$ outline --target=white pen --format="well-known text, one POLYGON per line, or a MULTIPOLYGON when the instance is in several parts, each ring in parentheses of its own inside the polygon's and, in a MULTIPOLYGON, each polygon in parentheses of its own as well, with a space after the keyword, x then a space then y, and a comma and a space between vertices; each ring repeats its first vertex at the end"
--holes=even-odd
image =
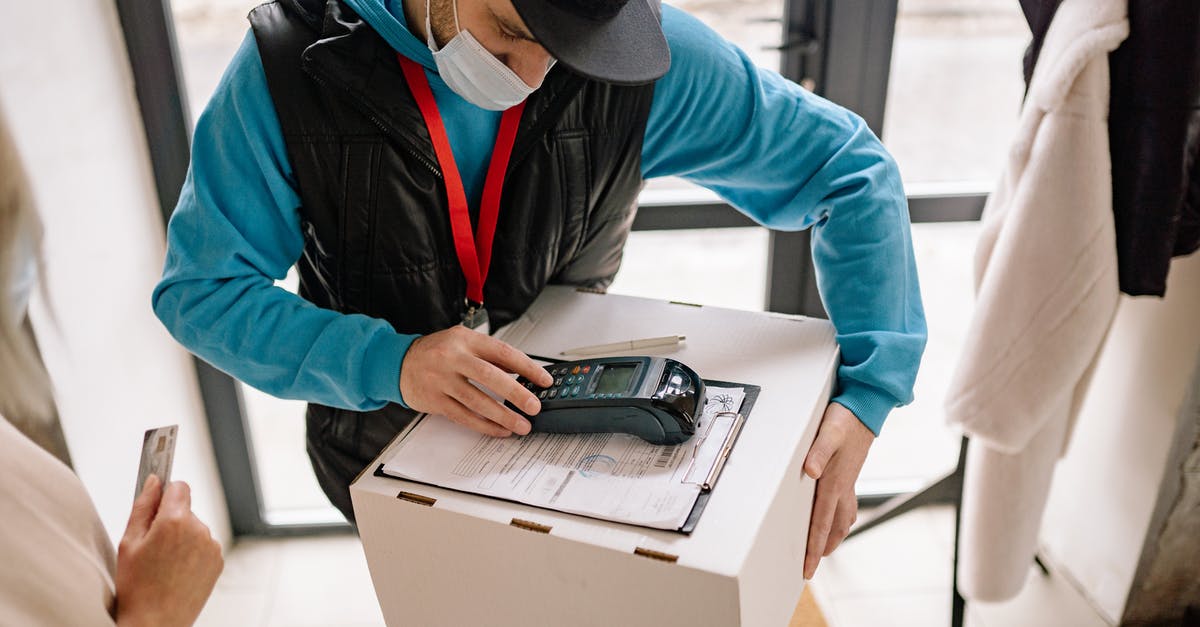
POLYGON ((670 335, 661 337, 630 340, 606 344, 579 347, 562 351, 560 355, 572 355, 585 356, 650 348, 655 348, 678 345, 687 338, 681 335, 670 335))

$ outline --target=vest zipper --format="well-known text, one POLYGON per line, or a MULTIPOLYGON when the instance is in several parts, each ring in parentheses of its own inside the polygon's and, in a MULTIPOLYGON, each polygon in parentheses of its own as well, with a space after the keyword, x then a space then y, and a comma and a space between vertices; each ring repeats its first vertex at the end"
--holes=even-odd
POLYGON ((514 146, 510 162, 510 167, 523 159, 535 143, 545 135, 553 125, 557 123, 561 114, 581 89, 584 80, 577 76, 572 76, 572 80, 561 90, 552 96, 553 100, 547 103, 540 111, 536 111, 537 119, 522 136, 518 136, 520 143, 514 146))
MULTIPOLYGON (((399 143, 402 150, 415 159, 439 179, 444 179, 443 175, 439 168, 413 148, 408 141, 395 135, 392 130, 367 107, 354 98, 349 99, 355 103, 355 107, 362 113, 387 136, 391 137, 399 143)), ((327 88, 334 87, 347 91, 339 85, 333 85, 318 73, 310 70, 309 75, 318 83, 327 88)))

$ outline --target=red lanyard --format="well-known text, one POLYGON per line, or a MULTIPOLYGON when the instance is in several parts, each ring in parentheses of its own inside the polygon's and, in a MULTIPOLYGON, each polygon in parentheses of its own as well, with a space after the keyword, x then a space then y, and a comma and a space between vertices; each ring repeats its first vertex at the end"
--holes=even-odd
POLYGON ((483 286, 489 270, 493 241, 497 224, 504 177, 507 169, 525 102, 515 105, 503 113, 485 180, 477 229, 473 237, 469 210, 463 184, 453 156, 445 128, 423 68, 415 62, 401 55, 397 55, 405 77, 427 126, 444 179, 448 200, 452 233, 458 258, 467 284, 466 298, 476 305, 483 304, 483 286))

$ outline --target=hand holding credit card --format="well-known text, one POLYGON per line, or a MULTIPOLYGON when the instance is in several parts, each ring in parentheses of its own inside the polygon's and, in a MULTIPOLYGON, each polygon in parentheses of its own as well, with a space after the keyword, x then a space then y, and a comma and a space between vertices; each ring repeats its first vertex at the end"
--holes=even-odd
POLYGON ((135 493, 135 499, 140 495, 147 478, 151 475, 157 475, 164 486, 170 481, 170 476, 173 463, 178 425, 172 425, 147 430, 144 435, 143 443, 135 493))

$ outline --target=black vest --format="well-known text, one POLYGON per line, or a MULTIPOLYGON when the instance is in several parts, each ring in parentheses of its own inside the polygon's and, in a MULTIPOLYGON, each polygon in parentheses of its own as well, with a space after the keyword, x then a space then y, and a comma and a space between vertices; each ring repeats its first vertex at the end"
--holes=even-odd
MULTIPOLYGON (((298 264, 301 296, 323 308, 386 319, 399 333, 431 333, 458 323, 463 312, 466 285, 453 245, 444 183, 426 126, 404 79, 393 49, 365 22, 340 0, 287 0, 259 6, 249 14, 302 205, 299 210, 306 247, 298 264)), ((640 153, 654 86, 621 87, 590 81, 557 66, 526 104, 506 176, 489 275, 483 291, 493 329, 520 316, 549 282, 604 289, 616 274, 641 185, 640 153)), ((413 416, 395 403, 377 412, 361 413, 309 404, 308 449, 321 486, 351 521, 348 483, 413 416)))

